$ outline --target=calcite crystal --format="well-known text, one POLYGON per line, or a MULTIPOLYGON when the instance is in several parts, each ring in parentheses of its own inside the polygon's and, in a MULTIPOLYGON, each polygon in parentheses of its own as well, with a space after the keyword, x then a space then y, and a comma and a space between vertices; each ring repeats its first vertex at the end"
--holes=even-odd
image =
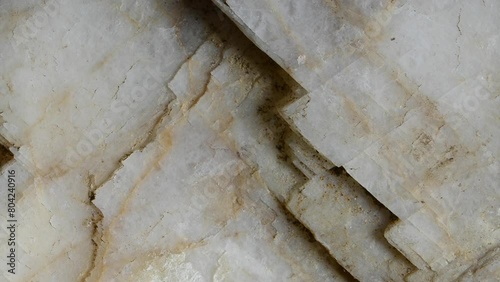
POLYGON ((499 103, 500 3, 493 1, 453 1, 205 0, 29 1, 2 1, 0 12, 0 200, 2 281, 457 281, 496 281, 500 276, 499 103))
MULTIPOLYGON (((280 1, 266 0, 244 1, 215 1, 242 29, 252 40, 296 79, 309 93, 283 108, 282 113, 293 128, 324 156, 338 166, 342 166, 375 197, 398 217, 398 221, 387 229, 385 235, 389 242, 405 255, 420 270, 407 278, 445 280, 456 279, 488 253, 494 251, 500 242, 499 219, 500 182, 498 160, 500 149, 498 123, 500 68, 498 41, 500 23, 497 18, 500 6, 497 1, 350 1, 280 1)), ((361 273, 356 277, 361 278, 369 273, 361 273)))
MULTIPOLYGON (((301 224, 290 215, 264 181, 256 163, 265 162, 272 166, 261 174, 273 181, 273 190, 290 189, 305 179, 300 172, 278 157, 279 153, 271 134, 281 134, 284 123, 266 100, 276 100, 285 95, 290 83, 275 74, 279 69, 245 38, 232 25, 208 2, 149 1, 141 4, 131 1, 105 3, 97 1, 83 3, 54 1, 43 4, 15 2, 4 4, 2 12, 9 20, 3 21, 2 68, 2 142, 13 152, 2 157, 2 178, 6 186, 9 171, 16 171, 17 188, 16 215, 17 220, 15 273, 1 272, 5 281, 241 281, 348 281, 349 276, 301 224), (246 156, 243 147, 253 150, 267 150, 268 154, 246 156), (225 130, 233 125, 234 136, 225 130)), ((3 229, 1 241, 6 247, 10 230, 3 229)), ((8 190, 1 189, 2 198, 7 199, 8 190)), ((1 214, 3 222, 7 222, 7 214, 1 214)))

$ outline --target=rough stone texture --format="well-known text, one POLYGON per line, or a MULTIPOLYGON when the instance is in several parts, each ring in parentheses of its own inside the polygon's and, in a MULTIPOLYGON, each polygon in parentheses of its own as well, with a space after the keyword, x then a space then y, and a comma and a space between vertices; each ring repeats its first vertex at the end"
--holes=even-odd
MULTIPOLYGON (((14 155, 14 159, 2 166, 2 183, 6 183, 7 171, 15 168, 17 184, 17 275, 2 272, 3 279, 10 281, 235 281, 348 281, 350 277, 302 225, 281 204, 288 190, 305 180, 304 176, 283 158, 272 135, 280 135, 286 128, 274 108, 265 105, 267 100, 281 98, 291 87, 300 88, 275 73, 281 71, 208 2, 182 1, 61 2, 40 3, 30 2, 2 4, 2 36, 6 38, 1 45, 2 73, 1 103, 2 141, 14 155), (267 150, 254 155, 247 150, 267 150)), ((0 241, 5 247, 8 232, 2 229, 0 241)), ((2 198, 7 199, 7 190, 1 189, 2 198)), ((0 220, 6 221, 6 214, 0 213, 0 220)))
MULTIPOLYGON (((142 150, 131 155, 107 184, 97 190, 95 204, 103 213, 101 241, 96 267, 90 277, 91 281, 120 281, 127 278, 166 281, 341 281, 345 279, 341 269, 321 246, 302 229, 270 193, 260 173, 261 169, 249 159, 241 156, 243 149, 251 151, 255 149, 271 150, 265 143, 273 143, 268 136, 248 134, 253 131, 274 134, 260 122, 249 119, 249 111, 258 112, 259 97, 272 97, 279 93, 274 87, 281 79, 273 80, 271 75, 258 67, 267 61, 255 49, 236 42, 245 38, 237 38, 223 44, 213 39, 204 43, 180 69, 168 84, 177 97, 174 107, 183 113, 161 125, 154 141, 142 150), (180 81, 185 81, 185 77, 192 77, 191 91, 187 92, 180 81), (203 64, 206 59, 214 60, 214 64, 203 64), (261 140, 260 144, 254 141, 255 136, 261 140), (247 57, 252 53, 253 61, 247 57)), ((273 184, 292 185, 302 178, 277 160, 275 152, 271 152, 266 168, 280 169, 282 177, 273 184)), ((258 119, 258 114, 251 118, 258 119)))
MULTIPOLYGON (((2 271, 2 281, 346 281, 495 281, 500 275, 498 248, 500 242, 498 157, 500 152, 498 121, 500 4, 494 1, 438 1, 214 0, 219 9, 209 1, 184 0, 50 1, 9 1, 0 3, 0 159, 1 187, 7 183, 8 170, 16 169, 17 193, 17 275, 2 271)), ((0 245, 6 247, 9 231, 4 227, 0 233, 0 245)), ((0 221, 7 222, 7 213, 0 211, 0 221)), ((7 199, 7 189, 1 189, 0 199, 7 199)))
POLYGON ((499 94, 498 18, 500 7, 497 1, 438 1, 434 2, 402 1, 292 1, 266 0, 244 1, 215 1, 255 43, 294 77, 309 93, 284 108, 283 115, 295 129, 316 149, 337 166, 341 166, 401 220, 386 231, 387 240, 423 271, 432 271, 424 279, 454 280, 500 243, 498 204, 500 199, 498 158, 500 154, 498 122, 499 94))

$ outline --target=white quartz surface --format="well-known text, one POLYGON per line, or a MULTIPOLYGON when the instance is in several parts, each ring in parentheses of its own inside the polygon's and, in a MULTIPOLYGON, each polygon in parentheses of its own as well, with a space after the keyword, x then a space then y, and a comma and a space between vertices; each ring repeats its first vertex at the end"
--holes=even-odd
POLYGON ((311 145, 336 165, 341 166, 402 221, 387 229, 386 238, 422 271, 431 271, 427 277, 445 281, 456 278, 500 243, 500 225, 498 213, 500 198, 499 158, 500 154, 498 107, 500 109, 498 71, 500 67, 498 42, 500 23, 497 16, 500 9, 498 1, 293 1, 265 0, 243 1, 215 1, 255 43, 298 81, 309 93, 283 108, 283 116, 311 145))

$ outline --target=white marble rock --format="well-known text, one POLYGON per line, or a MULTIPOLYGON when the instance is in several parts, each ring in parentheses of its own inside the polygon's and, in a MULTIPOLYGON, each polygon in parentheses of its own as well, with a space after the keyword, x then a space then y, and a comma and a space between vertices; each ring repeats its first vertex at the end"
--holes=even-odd
POLYGON ((336 165, 345 167, 350 174, 402 221, 387 230, 386 238, 423 271, 430 271, 429 278, 446 281, 457 278, 468 268, 473 268, 477 261, 500 243, 498 212, 500 178, 498 159, 500 151, 498 119, 500 68, 498 41, 500 23, 497 16, 500 6, 496 1, 309 1, 256 0, 252 1, 216 0, 217 5, 264 51, 293 76, 309 93, 284 108, 283 113, 294 129, 306 138, 310 144, 336 165))
MULTIPOLYGON (((17 184, 17 275, 2 270, 1 281, 350 281, 355 278, 361 281, 494 281, 499 275, 499 128, 499 20, 500 5, 494 1, 350 1, 214 0, 221 12, 209 0, 125 1, 5 1, 0 4, 0 144, 12 151, 13 159, 0 148, 1 186, 7 183, 8 171, 15 168, 17 184), (241 34, 222 13, 226 13, 246 35, 241 34)), ((6 249, 9 232, 5 226, 0 233, 0 250, 6 249)), ((7 190, 0 188, 0 198, 7 199, 7 190)), ((0 212, 0 220, 6 223, 7 213, 0 212)), ((7 258, 1 251, 3 266, 7 258)))
MULTIPOLYGON (((223 41, 236 32, 229 20, 221 21, 211 5, 174 1, 138 1, 36 2, 2 2, 0 54, 2 58, 0 100, 2 142, 14 153, 14 160, 2 166, 2 184, 9 169, 16 169, 18 180, 17 216, 19 220, 16 276, 1 272, 5 281, 343 281, 349 277, 329 254, 280 204, 279 196, 305 179, 300 172, 279 159, 269 135, 274 129, 243 121, 259 120, 257 105, 249 98, 246 108, 247 116, 233 116, 240 128, 234 128, 235 137, 223 131, 233 117, 225 112, 255 94, 274 95, 274 78, 241 60, 237 45, 246 46, 254 56, 248 60, 268 60, 242 36, 226 45, 223 41), (260 131, 258 144, 267 144, 268 154, 257 155, 254 161, 273 164, 274 170, 261 170, 243 161, 244 149, 233 145, 246 143, 250 131, 260 131), (206 17, 211 17, 224 26, 217 35, 206 17), (222 97, 227 105, 212 104, 222 97), (241 79, 244 72, 250 72, 247 79, 241 79)), ((0 243, 5 247, 8 234, 4 228, 0 235, 0 243)))

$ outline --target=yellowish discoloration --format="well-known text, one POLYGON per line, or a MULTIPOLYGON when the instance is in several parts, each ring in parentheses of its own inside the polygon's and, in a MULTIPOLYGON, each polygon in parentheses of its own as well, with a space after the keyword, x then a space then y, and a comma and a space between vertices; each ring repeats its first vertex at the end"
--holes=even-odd
POLYGON ((121 203, 119 211, 116 217, 111 220, 108 228, 102 231, 102 236, 99 242, 105 242, 107 243, 98 245, 103 249, 98 252, 98 261, 92 275, 97 275, 96 281, 100 281, 101 277, 104 273, 105 263, 101 260, 106 257, 109 251, 109 247, 108 243, 112 241, 112 238, 110 232, 114 228, 118 221, 128 210, 128 208, 134 196, 136 196, 138 190, 145 181, 147 181, 149 176, 160 169, 159 163, 167 157, 172 147, 173 142, 172 139, 172 128, 167 128, 166 130, 159 134, 159 142, 162 146, 162 149, 159 155, 145 166, 146 168, 142 173, 140 177, 136 179, 132 186, 132 188, 123 203, 121 203))

